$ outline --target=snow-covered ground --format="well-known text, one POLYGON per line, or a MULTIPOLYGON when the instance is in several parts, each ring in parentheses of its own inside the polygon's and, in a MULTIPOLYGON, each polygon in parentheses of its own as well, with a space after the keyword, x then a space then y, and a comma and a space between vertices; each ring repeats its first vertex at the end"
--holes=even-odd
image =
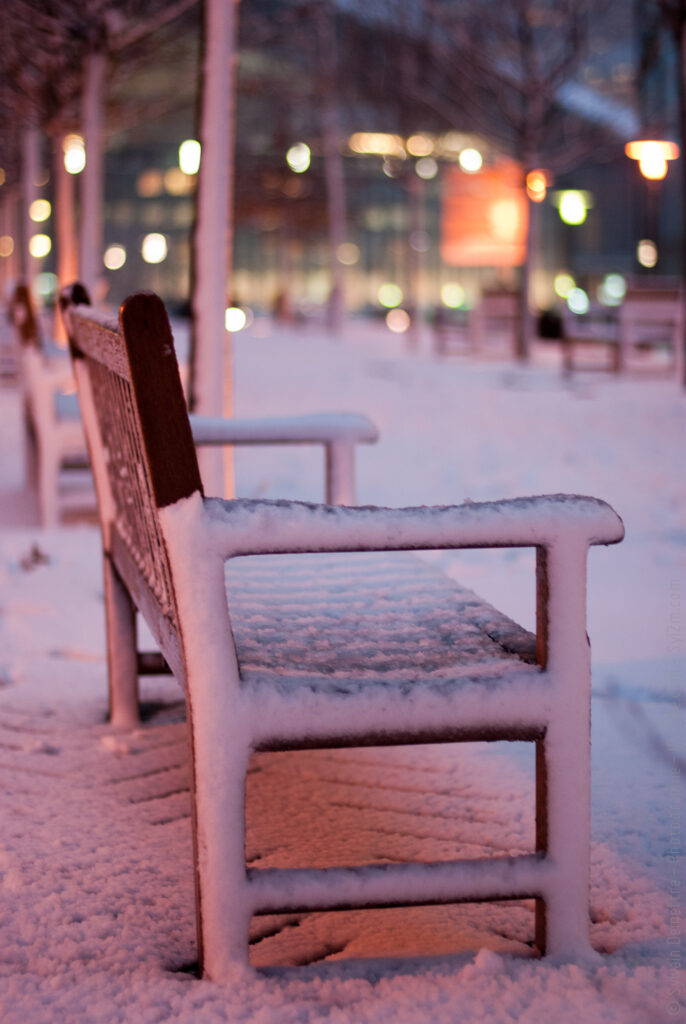
MULTIPOLYGON (((563 380, 553 354, 540 352, 533 366, 520 369, 500 360, 406 354, 404 340, 368 327, 351 328, 345 342, 331 342, 314 329, 287 332, 260 323, 234 340, 238 414, 251 415, 346 409, 368 413, 380 428, 381 442, 358 450, 358 501, 386 505, 443 504, 551 492, 587 493, 608 500, 625 520, 626 539, 620 546, 591 550, 588 603, 593 662, 593 761, 592 944, 603 954, 600 964, 573 964, 531 959, 532 909, 527 903, 298 916, 257 920, 251 959, 264 970, 221 988, 193 977, 194 923, 184 724, 174 683, 150 680, 144 692, 154 715, 132 735, 114 735, 104 722, 106 692, 98 536, 88 523, 45 532, 35 526, 35 504, 23 493, 19 401, 15 390, 0 390, 0 860, 0 1014, 7 1023, 52 1021, 451 1022, 603 1022, 657 1024, 685 1017, 684 900, 686 524, 686 399, 673 380, 647 375, 620 378, 599 372, 563 380)), ((256 761, 248 787, 249 857, 291 863, 354 861, 364 855, 436 859, 522 849, 532 841, 532 754, 526 743, 271 755, 256 761)), ((530 628, 534 612, 533 560, 529 551, 431 552, 430 559, 530 628)), ((316 449, 238 450, 237 487, 241 495, 319 500, 323 494, 323 459, 316 449)))

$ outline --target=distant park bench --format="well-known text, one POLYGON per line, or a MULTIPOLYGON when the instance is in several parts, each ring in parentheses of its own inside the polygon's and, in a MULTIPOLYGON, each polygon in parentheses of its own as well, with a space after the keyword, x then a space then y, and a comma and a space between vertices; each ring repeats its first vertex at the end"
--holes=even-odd
MULTIPOLYGON (((41 520, 44 527, 57 525, 62 511, 60 481, 61 470, 88 468, 88 460, 70 358, 67 350, 44 344, 29 289, 22 283, 16 287, 9 313, 20 341, 28 478, 37 482, 41 520)), ((367 417, 350 413, 324 413, 293 416, 221 419, 191 416, 194 441, 199 445, 248 445, 301 444, 322 446, 325 456, 325 496, 327 501, 346 504, 355 503, 355 449, 358 444, 376 442, 379 433, 367 417)))
POLYGON ((658 368, 676 369, 683 331, 683 310, 681 290, 675 287, 643 286, 628 289, 619 310, 620 367, 625 370, 637 364, 637 357, 648 352, 663 356, 663 361, 657 363, 658 368))
POLYGON ((154 656, 137 650, 136 611, 144 616, 168 666, 185 691, 190 743, 199 963, 205 976, 220 982, 248 960, 248 928, 252 914, 524 898, 536 899, 536 941, 540 950, 567 957, 588 952, 590 733, 590 659, 585 620, 586 561, 589 545, 621 540, 622 523, 610 507, 596 499, 561 495, 446 507, 392 509, 205 497, 166 311, 160 298, 145 292, 124 301, 118 320, 90 310, 78 285, 62 300, 96 483, 102 531, 111 716, 114 726, 135 727, 138 720, 138 676, 154 656), (441 862, 262 869, 245 865, 245 778, 252 751, 439 743, 474 740, 530 740, 536 747, 536 840, 530 853, 441 862), (538 624, 535 637, 405 549, 533 546, 537 553, 538 624))
POLYGON ((65 503, 64 489, 60 485, 64 471, 88 469, 88 459, 68 350, 44 342, 29 288, 20 282, 15 288, 10 305, 10 317, 16 333, 20 355, 20 376, 23 398, 27 479, 37 487, 42 526, 51 527, 57 525, 65 503))
POLYGON ((633 369, 675 370, 678 350, 681 340, 683 316, 681 296, 679 288, 647 286, 628 288, 621 305, 612 309, 597 310, 583 316, 567 315, 564 321, 564 367, 567 372, 582 369, 606 369, 618 373, 633 369), (603 359, 596 358, 595 353, 602 350, 603 359))

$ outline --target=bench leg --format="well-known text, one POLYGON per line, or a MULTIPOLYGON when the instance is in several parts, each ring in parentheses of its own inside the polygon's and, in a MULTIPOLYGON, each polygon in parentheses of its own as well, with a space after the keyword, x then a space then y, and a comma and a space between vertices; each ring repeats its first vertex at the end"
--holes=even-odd
POLYGON ((59 464, 54 452, 45 450, 45 446, 39 444, 38 453, 38 490, 41 522, 44 527, 56 527, 59 523, 58 500, 58 486, 59 464))
POLYGON ((106 621, 109 698, 109 716, 111 724, 116 727, 126 729, 135 727, 140 722, 135 608, 129 593, 109 557, 105 555, 103 559, 103 569, 106 621))
POLYGON ((557 690, 558 707, 547 727, 545 739, 537 744, 537 790, 545 799, 545 811, 537 826, 537 842, 546 844, 546 855, 551 871, 545 892, 545 923, 539 918, 539 938, 545 945, 547 954, 555 956, 589 956, 592 952, 589 937, 590 828, 590 653, 585 620, 586 584, 585 564, 587 551, 570 544, 557 546, 546 554, 547 581, 549 590, 548 641, 548 667, 557 690))
POLYGON ((217 734, 214 739, 224 744, 225 749, 218 748, 218 743, 208 744, 209 736, 194 738, 194 849, 196 861, 196 882, 199 898, 196 902, 198 933, 198 958, 201 976, 217 982, 226 981, 235 969, 246 969, 249 964, 249 933, 251 916, 245 858, 245 783, 250 753, 236 736, 227 739, 217 734), (216 779, 208 778, 208 774, 221 778, 221 785, 216 779))
MULTIPOLYGON (((536 853, 546 855, 548 851, 548 787, 545 738, 535 740, 536 799, 536 853)), ((547 949, 546 902, 540 897, 535 900, 535 945, 541 956, 545 956, 547 949)))
POLYGON ((326 444, 326 500, 327 504, 346 505, 352 505, 356 504, 354 483, 355 475, 354 462, 355 458, 354 445, 350 442, 343 441, 335 442, 326 444))

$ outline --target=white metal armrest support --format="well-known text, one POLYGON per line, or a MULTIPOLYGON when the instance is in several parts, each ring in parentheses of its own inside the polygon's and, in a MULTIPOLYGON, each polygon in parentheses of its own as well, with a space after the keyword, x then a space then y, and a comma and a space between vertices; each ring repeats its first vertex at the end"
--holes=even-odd
POLYGON ((357 443, 374 443, 378 438, 378 431, 372 422, 362 414, 331 413, 259 418, 238 418, 226 419, 193 415, 189 416, 194 442, 199 445, 234 444, 246 445, 321 444, 326 448, 326 501, 330 504, 350 505, 355 504, 354 450, 357 443))

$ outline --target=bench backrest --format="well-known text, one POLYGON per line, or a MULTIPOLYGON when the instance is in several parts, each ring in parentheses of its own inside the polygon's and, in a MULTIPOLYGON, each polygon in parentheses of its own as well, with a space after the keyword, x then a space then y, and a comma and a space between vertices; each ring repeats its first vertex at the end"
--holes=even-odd
POLYGON ((158 510, 203 489, 168 318, 162 301, 152 293, 137 293, 123 303, 117 321, 90 308, 85 290, 76 284, 63 295, 61 303, 67 325, 84 426, 95 480, 105 553, 112 561, 149 624, 178 681, 184 681, 176 603, 167 553, 160 526, 158 510))

